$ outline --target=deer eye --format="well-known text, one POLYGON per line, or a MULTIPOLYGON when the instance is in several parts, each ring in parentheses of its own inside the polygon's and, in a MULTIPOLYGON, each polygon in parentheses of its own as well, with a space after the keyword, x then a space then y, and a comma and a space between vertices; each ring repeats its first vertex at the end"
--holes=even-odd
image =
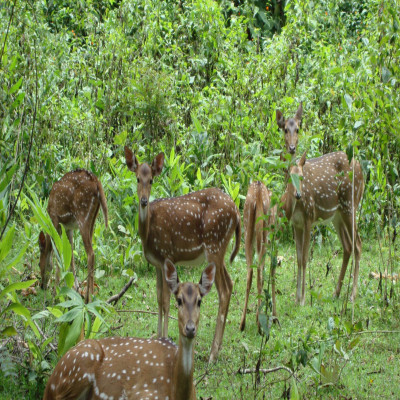
POLYGON ((137 179, 137 183, 140 183, 140 179, 138 177, 137 179))
POLYGON ((182 299, 181 298, 177 298, 177 302, 179 307, 182 306, 182 299))
POLYGON ((150 185, 154 184, 153 183, 153 179, 150 179, 150 185))
POLYGON ((201 305, 202 300, 200 298, 197 303, 197 306, 200 307, 201 305))
POLYGON ((288 133, 288 129, 286 127, 285 130, 284 130, 286 134, 288 133))

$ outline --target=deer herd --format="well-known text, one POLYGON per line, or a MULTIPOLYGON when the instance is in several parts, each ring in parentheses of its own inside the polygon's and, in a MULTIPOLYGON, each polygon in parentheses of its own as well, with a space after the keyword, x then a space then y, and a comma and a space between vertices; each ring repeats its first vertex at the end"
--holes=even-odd
MULTIPOLYGON (((219 301, 214 338, 211 346, 209 362, 215 361, 221 346, 233 287, 225 262, 225 254, 233 234, 235 239, 230 259, 231 264, 239 251, 241 236, 241 220, 238 208, 230 197, 218 188, 209 188, 181 196, 150 201, 152 183, 162 172, 164 164, 164 153, 158 154, 151 163, 140 163, 130 148, 125 147, 126 166, 136 175, 138 201, 138 231, 145 259, 155 267, 158 310, 157 339, 118 337, 81 341, 61 358, 49 379, 44 394, 44 399, 196 399, 193 380, 194 362, 194 342, 198 327, 201 301, 215 283, 219 301), (175 265, 194 266, 204 262, 208 263, 198 284, 179 282, 175 265), (175 297, 178 308, 179 346, 168 340, 168 321, 171 292, 175 297)), ((354 252, 354 266, 351 299, 356 298, 361 244, 356 222, 356 212, 363 194, 364 182, 360 164, 353 159, 349 162, 347 155, 341 151, 306 160, 306 153, 286 171, 286 187, 279 204, 272 204, 272 192, 260 180, 250 183, 243 210, 243 223, 245 235, 245 254, 247 266, 247 282, 244 306, 239 330, 244 330, 253 273, 253 252, 257 254, 257 281, 258 303, 256 311, 256 320, 259 331, 265 257, 271 231, 276 228, 277 217, 284 214, 293 227, 297 258, 297 280, 296 303, 305 305, 305 277, 312 226, 332 221, 343 248, 343 261, 334 295, 339 297, 350 256, 354 252)), ((90 302, 94 287, 94 254, 92 246, 93 228, 100 206, 107 226, 108 216, 106 200, 102 185, 95 175, 85 170, 76 170, 65 175, 52 187, 47 210, 58 233, 63 225, 73 248, 73 229, 79 229, 88 259, 86 302, 90 302)), ((284 131, 285 147, 289 159, 295 156, 303 111, 301 103, 293 118, 285 119, 281 111, 276 110, 276 123, 284 131)), ((41 285, 47 288, 52 266, 52 243, 49 234, 39 233, 41 285)), ((272 315, 276 317, 275 274, 271 269, 272 315)), ((75 278, 75 289, 78 285, 72 256, 70 268, 75 278)), ((56 286, 59 281, 59 271, 56 272, 56 286)))

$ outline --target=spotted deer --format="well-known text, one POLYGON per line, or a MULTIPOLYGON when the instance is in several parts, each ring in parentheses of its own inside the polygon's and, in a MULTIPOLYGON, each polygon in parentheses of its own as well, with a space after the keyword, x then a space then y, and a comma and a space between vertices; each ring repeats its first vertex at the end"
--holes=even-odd
POLYGON ((142 244, 144 256, 148 262, 156 267, 158 311, 158 337, 167 336, 168 332, 168 317, 170 305, 170 294, 164 282, 162 265, 167 258, 177 264, 193 266, 198 265, 205 260, 216 265, 216 273, 215 282, 219 298, 219 306, 215 333, 210 354, 210 363, 217 357, 222 341, 233 285, 225 265, 224 257, 232 235, 236 234, 235 246, 230 258, 231 263, 239 251, 241 230, 239 211, 232 199, 218 188, 209 188, 178 197, 159 199, 149 202, 150 194, 153 178, 161 174, 164 162, 164 154, 160 152, 150 165, 146 163, 140 164, 131 150, 125 146, 125 155, 127 166, 137 176, 137 192, 139 200, 139 224, 138 229, 142 244))
MULTIPOLYGON (((87 288, 85 301, 89 302, 94 290, 94 254, 92 246, 93 231, 95 222, 100 206, 103 212, 106 228, 108 225, 108 212, 105 195, 101 183, 93 173, 82 169, 78 169, 64 175, 61 179, 54 184, 50 193, 47 210, 52 222, 59 234, 61 233, 61 224, 65 227, 68 238, 72 248, 71 269, 75 278, 75 286, 77 286, 74 263, 73 250, 73 230, 78 228, 81 234, 88 261, 88 271, 87 288)), ((42 288, 46 288, 52 268, 52 243, 49 235, 45 234, 41 231, 39 236, 41 284, 42 288)), ((59 269, 57 264, 56 279, 56 285, 58 285, 60 277, 59 269)))
POLYGON ((281 111, 276 109, 276 120, 277 124, 284 132, 285 143, 286 151, 293 156, 295 155, 297 149, 298 139, 298 135, 301 125, 303 109, 302 106, 302 101, 298 108, 294 117, 287 119, 285 119, 281 111))
POLYGON ((352 159, 350 164, 345 152, 333 152, 317 158, 306 160, 306 152, 296 165, 292 166, 290 171, 291 177, 295 174, 300 177, 300 191, 297 190, 293 182, 289 182, 281 199, 286 216, 293 226, 296 245, 298 272, 297 273, 297 288, 296 301, 303 306, 305 302, 305 287, 306 269, 312 226, 321 222, 327 223, 332 221, 341 242, 343 250, 343 261, 338 281, 334 295, 339 296, 350 256, 354 247, 355 263, 351 298, 355 299, 357 292, 357 286, 359 270, 359 262, 361 254, 361 240, 357 230, 356 217, 356 212, 363 194, 364 182, 360 163, 352 159))
MULTIPOLYGON (((258 303, 256 314, 256 321, 260 332, 259 311, 261 306, 261 302, 263 285, 263 273, 265 261, 265 247, 268 241, 268 228, 275 223, 277 211, 277 206, 271 207, 271 192, 261 181, 257 181, 250 184, 245 201, 243 213, 243 223, 245 234, 245 253, 247 265, 247 282, 245 300, 240 326, 241 331, 245 330, 246 317, 249 294, 251 288, 253 273, 253 253, 255 245, 258 262, 257 265, 257 281, 258 303), (264 215, 269 215, 267 220, 263 219, 264 215)), ((271 274, 272 312, 273 316, 276 316, 275 281, 275 268, 271 274)))
POLYGON ((180 283, 173 263, 167 259, 163 267, 165 278, 169 289, 175 296, 178 307, 179 346, 167 339, 146 339, 127 337, 114 337, 97 340, 90 339, 81 342, 66 353, 58 363, 46 386, 43 400, 90 399, 151 399, 192 400, 196 398, 193 376, 194 368, 194 347, 199 321, 202 298, 209 293, 215 278, 216 268, 214 263, 209 264, 202 273, 200 283, 180 283))

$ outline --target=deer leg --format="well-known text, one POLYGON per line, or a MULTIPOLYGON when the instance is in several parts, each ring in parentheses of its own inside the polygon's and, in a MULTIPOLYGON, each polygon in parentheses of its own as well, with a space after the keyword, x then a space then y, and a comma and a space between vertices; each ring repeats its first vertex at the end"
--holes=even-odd
POLYGON ((302 287, 301 300, 300 305, 304 306, 305 304, 305 298, 306 276, 306 270, 308 258, 309 250, 311 235, 311 225, 307 224, 306 223, 303 232, 303 246, 302 257, 303 255, 302 262, 302 287))
POLYGON ((92 246, 92 238, 89 234, 89 231, 81 230, 81 233, 85 249, 87 256, 88 271, 87 284, 87 289, 85 299, 85 303, 89 303, 91 299, 91 295, 93 294, 94 290, 94 264, 95 260, 94 253, 92 246))
POLYGON ((241 320, 240 325, 240 329, 242 332, 245 328, 246 316, 248 303, 249 293, 251 288, 252 282, 253 272, 253 268, 251 268, 252 261, 253 257, 253 249, 252 245, 248 246, 247 247, 247 242, 246 245, 246 249, 245 249, 247 265, 247 282, 245 298, 244 306, 241 320))
MULTIPOLYGON (((162 309, 164 321, 163 330, 163 335, 164 337, 168 337, 168 325, 169 321, 170 299, 170 290, 165 280, 165 278, 163 275, 162 280, 162 285, 163 283, 162 292, 162 309)), ((164 269, 162 269, 163 273, 164 276, 164 269)))
POLYGON ((265 249, 264 242, 262 245, 260 254, 258 256, 257 278, 257 286, 258 300, 258 304, 256 314, 256 319, 258 327, 259 332, 261 333, 261 328, 259 320, 259 315, 261 307, 261 303, 263 286, 263 275, 265 260, 265 249))
POLYGON ((164 281, 164 278, 161 266, 156 266, 156 283, 157 293, 158 311, 158 315, 157 336, 160 338, 163 334, 162 329, 163 307, 163 286, 167 285, 163 285, 164 281))
POLYGON ((351 301, 354 301, 356 297, 357 293, 357 288, 359 272, 359 264, 361 253, 361 245, 362 245, 360 236, 359 236, 358 232, 356 232, 355 245, 355 266, 353 280, 353 287, 351 297, 351 301))
POLYGON ((214 261, 216 265, 217 269, 216 271, 215 282, 219 298, 219 306, 216 325, 215 335, 213 341, 210 355, 209 360, 210 363, 214 361, 218 354, 222 341, 230 300, 231 295, 233 286, 231 279, 226 269, 225 264, 222 257, 218 260, 212 260, 210 256, 209 262, 214 261))
POLYGON ((75 269, 74 258, 74 251, 73 234, 73 230, 69 230, 68 229, 67 234, 71 247, 71 263, 70 268, 73 274, 74 278, 74 289, 77 291, 79 287, 78 279, 77 278, 75 269))
POLYGON ((339 276, 335 292, 334 293, 334 297, 339 297, 347 268, 349 259, 350 258, 352 245, 351 244, 351 229, 349 231, 349 224, 351 228, 351 224, 348 223, 348 216, 340 213, 340 217, 335 218, 334 224, 342 245, 343 251, 343 256, 342 265, 339 276))
POLYGON ((303 251, 303 230, 296 228, 294 228, 294 234, 296 246, 297 260, 297 264, 298 268, 297 273, 297 282, 296 301, 297 303, 301 303, 301 293, 302 273, 303 251))

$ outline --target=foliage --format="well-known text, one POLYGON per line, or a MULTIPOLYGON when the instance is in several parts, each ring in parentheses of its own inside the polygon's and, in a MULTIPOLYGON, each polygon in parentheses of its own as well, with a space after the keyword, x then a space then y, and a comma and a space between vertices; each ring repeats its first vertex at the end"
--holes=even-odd
MULTIPOLYGON (((56 360, 76 339, 78 331, 85 323, 87 335, 93 337, 104 332, 116 315, 104 306, 105 293, 118 291, 125 278, 137 274, 139 287, 125 297, 128 304, 132 297, 155 310, 154 298, 141 295, 155 291, 148 278, 137 230, 136 182, 123 160, 123 145, 130 145, 141 162, 150 162, 160 150, 166 154, 164 171, 154 180, 152 198, 174 196, 211 186, 222 187, 241 207, 250 181, 261 179, 273 190, 276 205, 285 186, 283 163, 278 160, 284 142, 275 120, 275 109, 281 109, 286 117, 292 114, 303 100, 304 112, 298 154, 307 151, 307 158, 342 149, 361 162, 366 182, 359 221, 365 252, 370 250, 369 240, 377 240, 379 251, 373 264, 367 259, 368 267, 382 273, 397 274, 400 197, 399 162, 400 48, 398 7, 396 1, 366 0, 354 2, 348 0, 234 1, 192 0, 188 1, 110 0, 73 1, 65 0, 17 2, 1 0, 0 5, 0 121, 0 298, 3 323, 0 331, 14 335, 3 339, 7 352, 0 355, 3 376, 20 377, 26 396, 40 397, 43 383, 56 360), (53 184, 69 170, 79 167, 93 171, 103 183, 109 208, 109 230, 105 229, 100 216, 95 227, 96 277, 103 289, 96 303, 87 306, 70 290, 74 281, 68 267, 72 253, 64 230, 58 235, 43 207, 53 184), (40 228, 50 234, 55 246, 55 258, 62 271, 62 285, 57 296, 39 291, 37 302, 20 296, 20 289, 36 279, 38 253, 36 243, 40 228), (23 172, 28 161, 29 171, 22 187, 23 172), (11 213, 20 188, 23 194, 11 213), (34 143, 28 160, 30 133, 34 143), (38 325, 47 338, 38 336, 38 325)), ((263 325, 270 338, 246 353, 251 362, 276 360, 280 350, 300 379, 280 377, 292 389, 290 396, 335 396, 341 385, 351 385, 338 371, 349 366, 348 358, 357 357, 352 344, 354 332, 348 333, 344 320, 337 320, 338 307, 313 287, 312 301, 320 314, 319 329, 302 332, 300 318, 313 319, 285 303, 285 312, 298 322, 297 330, 284 331, 288 338, 271 341, 275 331, 269 320, 270 294, 266 287, 263 325)), ((394 280, 381 280, 377 291, 363 279, 360 289, 363 308, 354 312, 385 325, 395 309, 398 286, 394 280)), ((290 227, 274 230, 268 252, 272 268, 291 238, 290 227)), ((314 233, 316 254, 336 240, 329 229, 321 228, 314 233)), ((86 265, 78 233, 74 253, 82 270, 86 265)), ((231 398, 236 382, 227 388, 215 386, 216 396, 231 398)), ((238 285, 243 279, 243 268, 231 269, 238 285)), ((146 336, 152 328, 147 320, 142 320, 146 336)), ((328 261, 322 257, 325 266, 335 263, 333 254, 328 261)), ((206 379, 200 393, 208 397, 206 379)), ((264 390, 267 380, 252 386, 264 390)), ((236 398, 249 382, 244 380, 236 398)), ((237 363, 220 361, 228 367, 237 363)), ((238 264, 244 264, 240 254, 238 264)))

